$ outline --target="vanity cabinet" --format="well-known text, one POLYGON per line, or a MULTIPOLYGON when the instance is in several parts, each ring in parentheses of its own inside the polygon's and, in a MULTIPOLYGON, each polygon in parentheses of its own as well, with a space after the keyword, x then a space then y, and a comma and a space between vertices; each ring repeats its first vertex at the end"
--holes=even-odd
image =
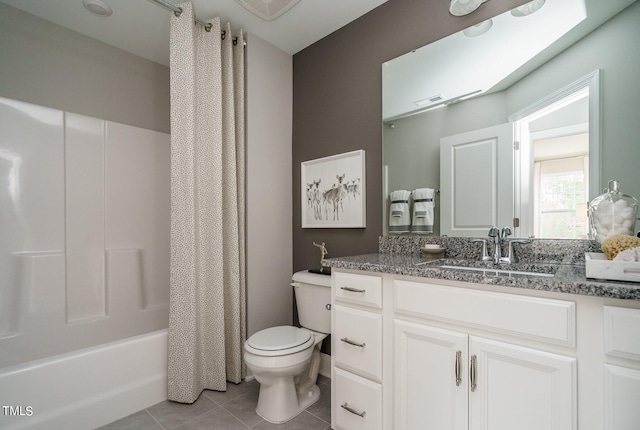
POLYGON ((396 319, 394 337, 395 364, 394 387, 396 403, 394 409, 394 430, 426 429, 451 430, 480 429, 487 430, 568 429, 575 428, 575 359, 505 343, 396 319))
POLYGON ((382 277, 348 273, 334 273, 332 279, 332 428, 336 430, 383 430, 382 416, 383 412, 383 346, 382 277))
POLYGON ((603 313, 605 362, 604 367, 604 430, 621 430, 638 428, 640 421, 640 309, 632 309, 610 306, 605 306, 603 313))
POLYGON ((394 430, 424 429, 453 430, 475 429, 492 430, 576 429, 576 359, 545 351, 546 343, 572 346, 575 341, 575 302, 531 297, 439 285, 435 283, 395 280, 393 284, 394 310, 394 430), (488 338, 499 334, 508 339, 526 339, 533 342, 534 348, 488 338), (482 329, 486 336, 469 335, 469 330, 482 329), (437 328, 434 324, 449 324, 453 329, 437 328))
POLYGON ((528 429, 591 430, 637 430, 640 417, 640 301, 457 281, 334 268, 332 272, 332 402, 332 428, 336 430, 372 429, 393 430, 477 430, 528 429))

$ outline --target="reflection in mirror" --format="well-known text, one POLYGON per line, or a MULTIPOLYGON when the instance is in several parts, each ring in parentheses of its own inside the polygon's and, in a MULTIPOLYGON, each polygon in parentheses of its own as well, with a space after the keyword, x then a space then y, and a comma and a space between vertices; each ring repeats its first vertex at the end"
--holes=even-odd
POLYGON ((515 151, 516 156, 515 195, 514 215, 520 220, 520 232, 533 237, 544 238, 588 239, 589 235, 587 212, 587 204, 591 198, 589 189, 597 190, 601 181, 599 167, 600 142, 597 121, 590 122, 590 117, 598 117, 600 70, 588 76, 523 110, 510 117, 513 124, 515 140, 519 143, 519 150, 515 151))
POLYGON ((531 158, 529 162, 534 170, 531 191, 533 198, 533 235, 538 238, 563 238, 588 239, 587 201, 589 200, 588 184, 589 172, 589 150, 588 107, 580 109, 579 102, 589 100, 583 97, 580 101, 570 101, 563 109, 576 109, 584 114, 579 125, 572 127, 548 128, 541 125, 539 133, 534 131, 539 122, 547 120, 557 112, 550 113, 530 123, 531 158))
MULTIPOLYGON (((639 112, 640 88, 637 84, 637 71, 640 66, 640 54, 632 41, 639 39, 640 2, 632 0, 599 1, 595 0, 548 0, 540 11, 551 13, 558 4, 569 5, 587 17, 571 24, 565 36, 557 35, 548 48, 538 50, 507 77, 495 58, 522 56, 518 50, 502 51, 491 61, 483 60, 488 55, 474 55, 484 38, 500 28, 500 20, 509 17, 509 13, 494 18, 492 26, 486 34, 472 38, 472 48, 442 49, 435 45, 451 46, 451 39, 461 40, 461 33, 428 45, 432 52, 412 65, 418 50, 383 64, 383 153, 384 233, 389 232, 389 194, 396 190, 413 190, 425 187, 442 190, 436 204, 433 234, 456 236, 486 236, 489 226, 511 226, 515 237, 584 238, 587 234, 585 203, 601 193, 601 184, 610 179, 619 179, 631 195, 640 195, 640 169, 636 168, 640 153, 636 139, 640 135, 639 112), (419 88, 409 79, 398 79, 396 65, 403 70, 415 69, 432 81, 442 74, 447 82, 476 82, 476 74, 491 69, 500 69, 484 87, 464 87, 458 92, 419 88), (451 172, 451 159, 440 147, 449 143, 459 158, 467 160, 458 171, 451 172), (497 152, 475 152, 479 146, 503 149, 506 144, 510 165, 499 163, 497 152), (507 124, 514 139, 499 145, 495 127, 507 124), (448 138, 462 136, 470 139, 465 146, 456 147, 448 138), (489 137, 468 137, 474 131, 490 130, 489 137), (470 79, 454 78, 454 70, 463 70, 470 79), (473 57, 477 64, 460 66, 467 57, 473 57), (562 107, 560 99, 575 94, 562 107), (465 201, 470 208, 458 209, 465 201), (489 184, 484 190, 480 186, 483 181, 489 184), (599 108, 601 92, 605 96, 599 108)), ((549 28, 528 22, 526 26, 544 34, 549 28)), ((516 36, 501 34, 501 41, 512 40, 516 36)))

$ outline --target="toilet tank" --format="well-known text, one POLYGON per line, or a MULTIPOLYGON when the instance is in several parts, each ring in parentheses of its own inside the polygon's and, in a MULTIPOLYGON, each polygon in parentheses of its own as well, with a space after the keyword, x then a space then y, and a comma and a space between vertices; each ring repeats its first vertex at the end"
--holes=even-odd
POLYGON ((331 296, 331 276, 312 273, 306 271, 295 272, 292 278, 295 295, 299 321, 301 326, 307 329, 323 333, 329 334, 331 330, 331 314, 330 310, 331 296))

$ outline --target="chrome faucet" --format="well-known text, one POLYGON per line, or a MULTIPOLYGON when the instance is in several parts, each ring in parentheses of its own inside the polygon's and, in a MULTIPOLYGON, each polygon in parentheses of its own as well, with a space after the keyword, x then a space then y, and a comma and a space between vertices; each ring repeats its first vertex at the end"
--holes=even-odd
POLYGON ((501 232, 501 236, 504 240, 505 239, 509 236, 511 236, 512 232, 510 228, 507 226, 506 226, 502 228, 501 232))
POLYGON ((501 243, 500 232, 497 227, 494 226, 489 230, 488 237, 492 237, 494 241, 494 250, 493 257, 494 263, 498 263, 502 257, 501 254, 501 243))
POLYGON ((513 261, 513 244, 519 243, 520 244, 527 244, 532 242, 530 240, 522 239, 513 239, 509 241, 508 242, 508 255, 505 257, 500 258, 500 262, 505 263, 512 263, 513 261))
POLYGON ((476 242, 482 243, 482 254, 481 259, 483 262, 492 260, 492 258, 488 256, 487 247, 487 240, 485 239, 472 239, 471 242, 474 243, 478 243, 476 242))

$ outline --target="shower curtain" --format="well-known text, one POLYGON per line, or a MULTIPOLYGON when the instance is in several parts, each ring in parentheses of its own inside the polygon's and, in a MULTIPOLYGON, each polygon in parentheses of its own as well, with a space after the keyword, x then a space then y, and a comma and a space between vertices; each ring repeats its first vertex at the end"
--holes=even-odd
POLYGON ((195 16, 191 2, 177 5, 184 10, 179 17, 172 14, 170 49, 171 111, 171 224, 170 303, 168 361, 168 396, 170 400, 185 403, 193 403, 204 389, 226 391, 226 381, 237 383, 244 378, 243 344, 246 338, 245 314, 244 149, 244 59, 242 30, 233 38, 229 23, 221 28, 220 18, 212 19, 210 32, 194 21, 195 16))

